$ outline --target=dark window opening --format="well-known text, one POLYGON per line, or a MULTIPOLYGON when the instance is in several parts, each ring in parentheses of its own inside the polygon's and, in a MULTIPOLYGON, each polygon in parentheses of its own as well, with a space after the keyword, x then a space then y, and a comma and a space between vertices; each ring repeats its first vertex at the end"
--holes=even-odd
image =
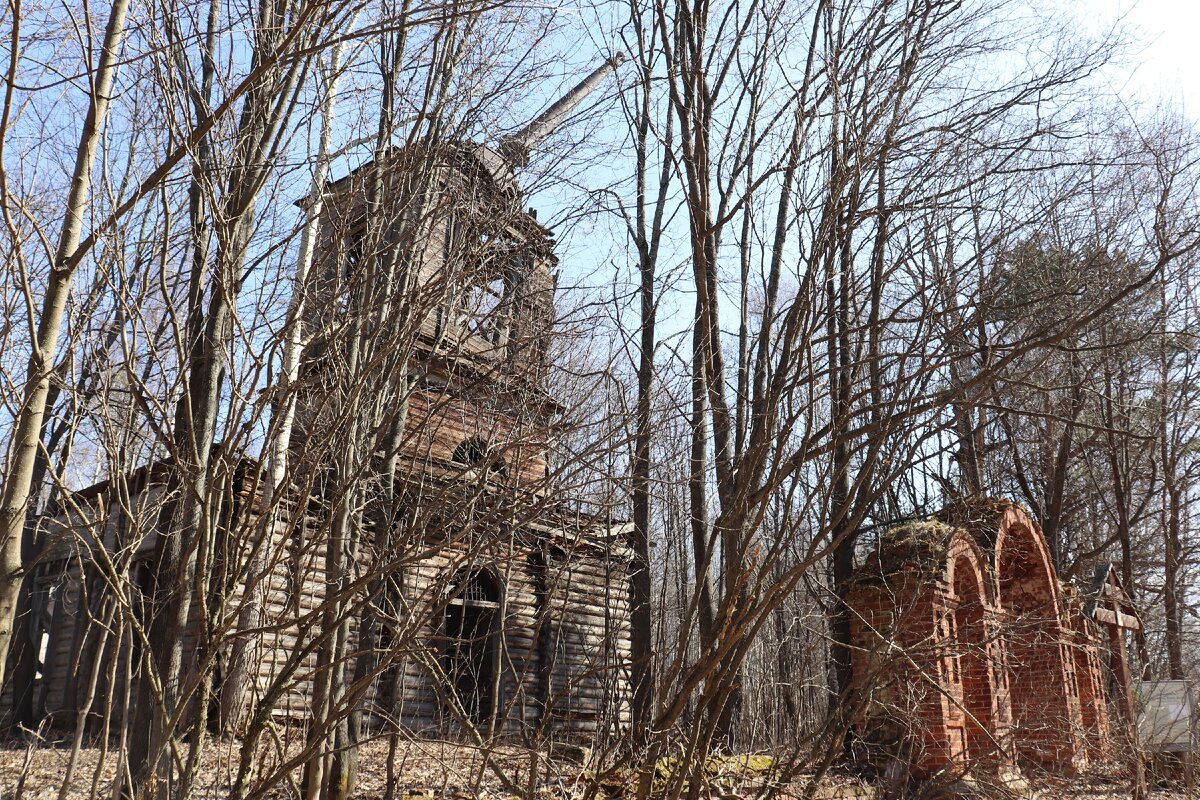
POLYGON ((447 216, 444 224, 443 253, 443 262, 445 267, 452 270, 457 266, 460 242, 462 235, 461 224, 456 213, 452 211, 447 216))
POLYGON ((494 578, 485 571, 459 573, 451 585, 451 597, 445 611, 445 636, 446 640, 445 667, 449 690, 468 719, 477 726, 489 727, 495 713, 498 670, 499 588, 494 578))
POLYGON ((35 667, 35 680, 38 689, 46 677, 45 672, 49 655, 50 635, 53 625, 53 620, 62 586, 38 582, 30 597, 30 609, 28 623, 28 637, 34 649, 35 667))
POLYGON ((473 467, 487 463, 489 473, 497 474, 503 477, 507 475, 507 468, 505 460, 495 455, 489 443, 481 437, 473 437, 464 441, 457 446, 452 456, 453 462, 473 467))
POLYGON ((349 237, 346 248, 343 269, 343 279, 348 282, 357 272, 363 260, 363 246, 364 248, 363 236, 361 232, 356 232, 349 237))
POLYGON ((345 235, 341 245, 341 251, 338 257, 336 275, 330 275, 336 280, 333 290, 337 309, 343 313, 347 312, 352 304, 350 288, 359 277, 366 256, 365 229, 360 225, 356 226, 345 235))

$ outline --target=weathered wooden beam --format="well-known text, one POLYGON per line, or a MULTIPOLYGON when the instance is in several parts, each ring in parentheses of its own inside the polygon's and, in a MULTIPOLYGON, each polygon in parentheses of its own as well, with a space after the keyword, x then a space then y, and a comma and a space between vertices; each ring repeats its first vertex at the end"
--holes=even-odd
POLYGON ((1098 607, 1093 612, 1094 619, 1098 622, 1103 624, 1114 625, 1120 628, 1130 630, 1140 630, 1142 627, 1141 622, 1134 616, 1119 611, 1098 607))

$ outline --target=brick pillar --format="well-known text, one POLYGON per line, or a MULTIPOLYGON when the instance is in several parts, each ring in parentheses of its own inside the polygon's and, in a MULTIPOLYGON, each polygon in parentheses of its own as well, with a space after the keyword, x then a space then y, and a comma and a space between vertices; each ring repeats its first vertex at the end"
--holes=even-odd
POLYGON ((863 718, 855 724, 860 736, 870 738, 882 734, 886 741, 868 742, 885 749, 895 748, 893 755, 906 760, 914 776, 927 777, 955 763, 955 750, 949 738, 945 687, 945 660, 944 609, 939 611, 938 593, 903 575, 894 575, 885 586, 858 585, 846 599, 852 611, 852 637, 856 645, 854 657, 855 683, 871 698, 863 718), (900 735, 900 741, 892 741, 893 734, 900 735))
POLYGON ((1108 753, 1109 724, 1097 647, 1093 637, 1087 633, 1080 618, 1074 633, 1071 651, 1074 661, 1076 682, 1084 735, 1089 758, 1104 758, 1108 753))

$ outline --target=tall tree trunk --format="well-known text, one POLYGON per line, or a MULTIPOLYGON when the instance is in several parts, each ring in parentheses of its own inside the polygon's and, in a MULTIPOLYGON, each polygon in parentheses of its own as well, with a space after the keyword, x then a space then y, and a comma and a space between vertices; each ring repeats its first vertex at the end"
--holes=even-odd
MULTIPOLYGON (((1159 443, 1162 474, 1162 506, 1161 525, 1163 540, 1164 575, 1163 588, 1163 608, 1165 620, 1165 645, 1167 653, 1168 679, 1184 679, 1182 637, 1182 611, 1179 586, 1181 543, 1180 537, 1182 488, 1179 481, 1179 463, 1171 425, 1172 405, 1169 399, 1171 364, 1164 340, 1160 357, 1161 385, 1159 443)), ((1166 316, 1164 300, 1164 326, 1166 316)))
MULTIPOLYGON (((194 593, 207 590, 207 585, 197 585, 196 565, 202 537, 208 537, 213 525, 211 502, 212 452, 223 371, 223 349, 232 331, 231 297, 238 276, 225 254, 219 257, 202 336, 195 340, 189 362, 191 366, 187 390, 176 408, 176 462, 168 486, 168 501, 158 527, 150 574, 148 639, 150 650, 147 666, 153 670, 153 684, 144 674, 130 737, 130 762, 136 784, 146 795, 170 790, 165 780, 159 789, 157 780, 171 774, 166 758, 173 720, 180 712, 185 630, 194 593)), ((249 237, 249 219, 235 227, 235 241, 249 237)), ((244 253, 245 241, 239 241, 238 250, 244 253)))
POLYGON ((1181 552, 1181 490, 1174 486, 1175 480, 1169 479, 1166 493, 1167 512, 1164 529, 1164 599, 1165 633, 1168 662, 1168 678, 1172 680, 1183 680, 1186 676, 1183 657, 1182 614, 1181 594, 1179 584, 1181 552))
MULTIPOLYGON (((1063 422, 1064 428, 1049 454, 1049 465, 1042 508, 1042 521, 1043 530, 1056 571, 1065 573, 1067 566, 1068 542, 1064 541, 1064 522, 1066 515, 1066 490, 1074 448, 1074 437, 1077 420, 1086 400, 1082 384, 1076 384, 1071 390, 1069 415, 1063 422)), ((1070 371, 1072 377, 1077 377, 1078 366, 1073 359, 1070 371)))
MULTIPOLYGON (((149 601, 148 642, 151 648, 144 666, 153 673, 142 677, 136 715, 132 714, 129 751, 130 775, 134 783, 126 790, 150 795, 170 792, 167 756, 175 725, 183 716, 182 678, 183 644, 193 592, 208 591, 208 575, 195 575, 198 551, 212 547, 207 538, 215 531, 212 458, 226 354, 232 337, 235 307, 255 225, 257 201, 279 143, 280 132, 295 103, 294 88, 308 61, 294 58, 284 68, 267 68, 247 91, 238 121, 235 151, 220 202, 212 205, 217 244, 211 278, 207 267, 208 217, 200 186, 221 183, 214 174, 193 182, 191 205, 195 257, 189 281, 187 385, 175 408, 173 462, 166 490, 167 502, 160 517, 147 590, 149 601)), ((261 63, 272 64, 284 33, 289 0, 267 0, 259 5, 251 72, 261 63)))
MULTIPOLYGON (((35 726, 37 713, 34 687, 36 680, 39 642, 27 635, 15 635, 9 655, 9 674, 8 681, 12 688, 12 724, 31 728, 35 726)), ((17 627, 26 626, 33 611, 32 598, 34 588, 32 567, 42 544, 38 529, 38 516, 43 510, 35 501, 30 503, 22 538, 21 555, 25 575, 21 586, 15 618, 17 627)), ((54 447, 48 443, 45 449, 39 447, 31 479, 31 488, 43 486, 48 468, 48 461, 54 447)), ((54 408, 59 390, 57 385, 51 388, 47 401, 47 408, 54 408)))
MULTIPOLYGON (((632 120, 635 136, 635 162, 636 200, 630 234, 637 247, 639 279, 639 318, 638 391, 635 408, 635 438, 631 474, 631 499, 633 523, 633 562, 630 574, 632 687, 633 695, 633 728, 635 741, 641 743, 648 738, 653 717, 658 676, 654 650, 650 545, 652 538, 652 461, 657 301, 657 264, 671 179, 671 161, 664 158, 659 169, 655 196, 650 195, 650 149, 657 141, 653 129, 653 49, 659 30, 652 27, 648 41, 643 27, 635 24, 637 51, 635 55, 640 74, 632 120)), ((701 638, 704 642, 711 631, 711 599, 706 581, 696 584, 701 587, 701 638)), ((675 108, 668 103, 664 134, 669 142, 674 128, 675 108)))
POLYGON ((27 370, 23 399, 16 416, 12 450, 3 482, 3 495, 0 501, 0 685, 4 685, 7 657, 13 636, 20 591, 24 578, 22 554, 23 536, 52 373, 57 357, 60 332, 74 276, 74 259, 80 243, 83 219, 91 188, 94 163, 110 101, 118 54, 122 44, 129 0, 114 0, 100 48, 100 57, 91 79, 91 91, 78 146, 62 226, 44 296, 27 370))
MULTIPOLYGON (((831 574, 834 608, 830 621, 831 653, 836 689, 831 695, 831 703, 843 702, 853 679, 850 611, 846 603, 848 584, 853 575, 856 538, 851 527, 850 500, 851 487, 849 442, 842 432, 849 423, 850 405, 849 390, 849 318, 846 264, 842 263, 835 276, 831 266, 828 276, 829 321, 828 326, 828 352, 832 426, 834 440, 830 481, 829 528, 832 545, 832 565, 831 574)), ((842 250, 848 254, 850 248, 847 243, 842 250)))
POLYGON ((693 563, 695 572, 698 612, 699 642, 702 652, 715 643, 715 593, 712 580, 712 559, 710 541, 710 519, 708 503, 708 442, 707 409, 704 367, 696 349, 693 361, 691 402, 689 474, 688 479, 689 515, 693 563))
POLYGON ((640 290, 641 323, 638 374, 638 390, 635 413, 635 438, 631 488, 633 517, 632 563, 630 568, 632 707, 635 742, 644 740, 652 720, 656 671, 654 666, 651 568, 650 557, 651 523, 651 471, 652 405, 655 371, 654 357, 656 345, 655 318, 655 265, 646 257, 640 260, 641 285, 640 290))
MULTIPOLYGON (((296 389, 300 374, 301 358, 304 345, 302 321, 304 317, 308 279, 314 259, 319 225, 324 206, 324 191, 330 168, 330 145, 343 46, 339 41, 331 50, 329 66, 324 70, 324 93, 320 104, 321 123, 316 161, 309 192, 297 261, 293 292, 285 325, 280 384, 281 401, 274 410, 279 419, 268 447, 267 479, 263 489, 263 522, 247 577, 253 584, 238 619, 238 631, 254 630, 259 627, 261 615, 261 589, 258 584, 268 549, 276 512, 278 493, 283 490, 288 474, 288 457, 297 406, 296 389)), ((226 732, 234 732, 247 709, 251 662, 256 643, 242 634, 233 644, 221 688, 220 709, 220 729, 226 732)))

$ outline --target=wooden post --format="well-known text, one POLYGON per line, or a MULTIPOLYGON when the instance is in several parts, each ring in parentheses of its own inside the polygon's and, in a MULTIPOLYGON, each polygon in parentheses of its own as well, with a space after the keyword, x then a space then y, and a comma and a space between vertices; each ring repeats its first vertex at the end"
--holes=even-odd
POLYGON ((1136 731, 1137 709, 1133 697, 1133 690, 1128 656, 1123 637, 1123 628, 1116 624, 1106 625, 1110 641, 1111 665, 1117 682, 1120 695, 1119 704, 1125 716, 1132 740, 1136 741, 1136 731))

